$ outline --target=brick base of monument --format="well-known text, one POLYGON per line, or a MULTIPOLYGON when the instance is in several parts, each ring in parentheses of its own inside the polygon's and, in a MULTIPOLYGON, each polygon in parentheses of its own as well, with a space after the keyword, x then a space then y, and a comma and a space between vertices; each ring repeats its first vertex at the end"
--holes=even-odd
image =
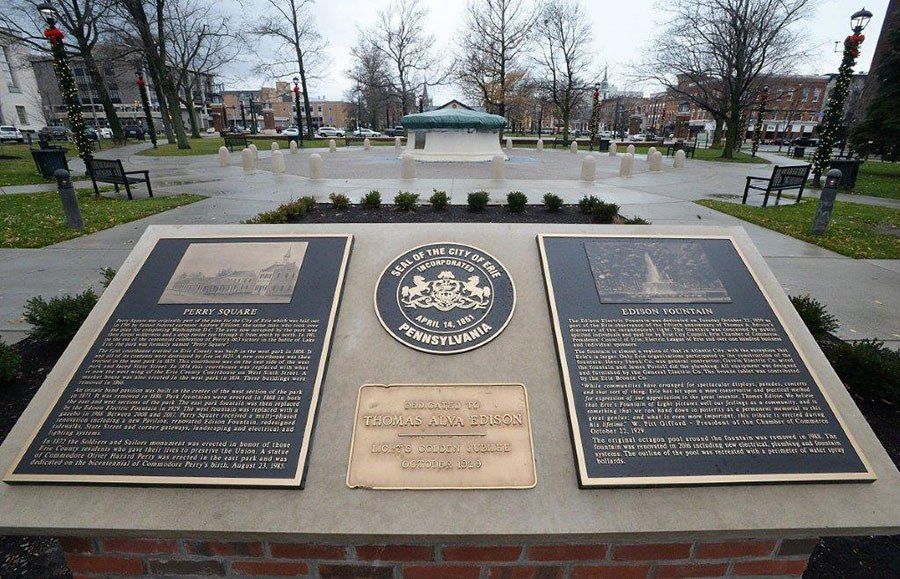
POLYGON ((642 578, 741 576, 801 576, 818 539, 700 540, 690 542, 542 544, 339 544, 140 538, 93 538, 65 537, 61 541, 73 577, 131 575, 294 576, 404 578, 436 577, 455 578, 589 578, 593 577, 642 578))

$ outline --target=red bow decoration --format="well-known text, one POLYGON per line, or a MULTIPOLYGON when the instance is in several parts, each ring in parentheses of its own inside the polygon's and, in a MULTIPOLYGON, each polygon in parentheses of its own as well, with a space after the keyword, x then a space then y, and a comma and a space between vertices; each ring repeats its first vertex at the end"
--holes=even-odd
POLYGON ((44 36, 54 45, 63 41, 64 35, 59 29, 55 28, 47 28, 44 32, 44 36))

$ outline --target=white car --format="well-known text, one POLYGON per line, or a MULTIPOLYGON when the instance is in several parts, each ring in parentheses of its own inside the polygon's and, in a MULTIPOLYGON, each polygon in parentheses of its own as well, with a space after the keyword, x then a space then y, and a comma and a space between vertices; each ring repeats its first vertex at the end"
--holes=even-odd
POLYGON ((281 134, 288 137, 297 137, 301 134, 297 126, 289 126, 283 130, 281 134))
POLYGON ((113 133, 111 128, 107 127, 101 127, 97 129, 97 132, 101 138, 108 139, 113 139, 113 133))
POLYGON ((317 136, 321 138, 330 137, 345 137, 345 131, 329 126, 324 126, 319 128, 317 132, 317 136))
POLYGON ((639 133, 638 134, 634 134, 629 137, 629 140, 634 141, 645 141, 647 140, 647 136, 645 134, 639 133))
POLYGON ((21 143, 25 142, 22 133, 14 126, 10 126, 4 125, 0 127, 0 142, 9 141, 13 141, 21 143))
POLYGON ((358 137, 379 137, 382 135, 380 132, 374 131, 368 128, 358 128, 353 134, 358 137))

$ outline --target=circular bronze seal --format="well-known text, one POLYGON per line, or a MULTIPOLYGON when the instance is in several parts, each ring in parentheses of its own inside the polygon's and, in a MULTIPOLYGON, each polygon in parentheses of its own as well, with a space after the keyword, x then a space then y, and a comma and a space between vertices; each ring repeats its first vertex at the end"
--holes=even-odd
POLYGON ((374 299, 376 312, 383 326, 395 339, 414 349, 435 354, 452 354, 472 350, 492 340, 505 328, 512 316, 516 300, 515 288, 509 273, 501 263, 488 253, 472 246, 451 242, 437 242, 413 248, 391 261, 383 271, 376 286, 374 299))

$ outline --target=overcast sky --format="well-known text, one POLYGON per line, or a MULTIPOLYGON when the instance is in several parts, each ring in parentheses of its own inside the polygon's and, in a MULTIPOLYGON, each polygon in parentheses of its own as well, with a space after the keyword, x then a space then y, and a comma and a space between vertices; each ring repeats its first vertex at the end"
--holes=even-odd
MULTIPOLYGON (((632 85, 628 80, 629 63, 634 62, 642 49, 652 38, 662 16, 653 9, 660 0, 582 0, 591 18, 594 36, 595 65, 598 71, 608 64, 611 83, 621 89, 648 90, 655 88, 632 85)), ((320 31, 328 43, 327 52, 329 65, 326 73, 309 87, 311 96, 339 100, 351 85, 344 72, 350 67, 350 48, 354 44, 357 26, 365 28, 374 24, 377 11, 390 4, 390 0, 315 0, 314 17, 320 31)), ((867 37, 857 67, 858 71, 868 71, 888 0, 814 0, 815 11, 806 28, 806 38, 798 39, 814 49, 815 58, 797 65, 797 73, 822 74, 836 71, 842 55, 834 52, 834 41, 844 38, 850 31, 850 15, 865 5, 874 15, 865 33, 867 37)), ((462 24, 466 0, 423 0, 429 9, 428 32, 434 35, 438 50, 443 54, 449 54, 456 33, 462 24)), ((273 79, 256 76, 249 72, 254 57, 247 53, 237 60, 225 71, 224 80, 228 88, 258 88, 259 84, 273 85, 273 79)), ((452 85, 433 89, 434 103, 441 103, 459 95, 452 85)), ((242 13, 249 14, 265 10, 265 0, 245 0, 246 8, 242 13)))

